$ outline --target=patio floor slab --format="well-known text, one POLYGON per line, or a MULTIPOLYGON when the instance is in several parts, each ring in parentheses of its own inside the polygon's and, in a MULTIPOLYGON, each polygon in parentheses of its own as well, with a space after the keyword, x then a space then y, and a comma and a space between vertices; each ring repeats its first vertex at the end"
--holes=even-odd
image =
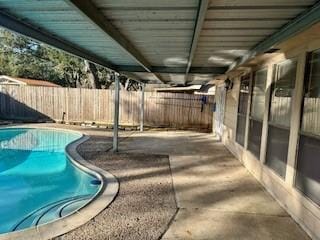
POLYGON ((212 134, 199 133, 184 131, 175 132, 148 132, 136 134, 121 144, 121 150, 127 152, 140 152, 169 155, 177 201, 179 209, 175 219, 162 239, 166 240, 181 239, 195 239, 199 240, 220 239, 252 239, 303 240, 309 238, 302 229, 271 196, 262 186, 220 142, 213 138, 212 134))
POLYGON ((92 130, 81 130, 93 136, 91 140, 81 147, 80 151, 84 157, 93 163, 108 170, 120 179, 120 194, 108 209, 87 224, 77 230, 63 236, 59 239, 152 239, 175 240, 244 239, 265 240, 269 239, 286 240, 305 240, 310 239, 302 229, 271 196, 228 150, 210 134, 187 131, 171 131, 125 132, 121 132, 120 154, 113 155, 105 152, 110 146, 112 134, 98 129, 92 130), (173 197, 168 189, 172 178, 178 210, 177 215, 173 197), (164 163, 167 155, 169 158, 172 175, 164 163), (173 222, 169 220, 174 216, 173 222))

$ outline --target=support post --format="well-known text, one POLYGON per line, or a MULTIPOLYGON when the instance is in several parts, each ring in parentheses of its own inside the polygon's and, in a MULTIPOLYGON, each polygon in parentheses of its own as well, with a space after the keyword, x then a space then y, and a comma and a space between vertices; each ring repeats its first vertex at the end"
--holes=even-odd
POLYGON ((141 85, 141 92, 140 107, 140 132, 143 132, 144 130, 144 99, 145 85, 143 82, 141 85))
POLYGON ((119 118, 119 94, 120 86, 119 79, 119 75, 118 73, 114 73, 115 86, 114 101, 114 114, 113 133, 113 152, 118 152, 118 136, 119 118))

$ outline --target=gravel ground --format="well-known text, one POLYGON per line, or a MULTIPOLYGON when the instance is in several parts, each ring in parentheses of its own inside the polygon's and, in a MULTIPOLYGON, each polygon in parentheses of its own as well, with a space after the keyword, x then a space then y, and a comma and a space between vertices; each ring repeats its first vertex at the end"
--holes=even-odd
MULTIPOLYGON (((120 183, 119 193, 112 204, 97 216, 84 225, 62 236, 55 238, 57 240, 87 240, 92 239, 96 240, 117 239, 135 240, 144 239, 149 240, 158 239, 163 235, 176 212, 177 208, 174 193, 168 156, 164 155, 136 154, 128 154, 124 153, 114 154, 105 151, 111 147, 111 137, 106 137, 106 132, 94 131, 84 131, 87 135, 91 135, 91 139, 79 146, 79 151, 82 156, 91 163, 110 172, 116 176, 120 183)), ((128 132, 126 136, 131 135, 128 132)))

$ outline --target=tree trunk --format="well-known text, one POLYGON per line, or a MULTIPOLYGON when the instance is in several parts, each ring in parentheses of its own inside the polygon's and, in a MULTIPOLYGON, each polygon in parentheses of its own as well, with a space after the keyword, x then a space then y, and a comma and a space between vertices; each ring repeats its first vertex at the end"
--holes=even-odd
POLYGON ((101 89, 101 86, 98 74, 98 71, 95 65, 92 63, 86 60, 85 61, 85 69, 87 74, 87 78, 88 84, 91 88, 96 89, 101 89))

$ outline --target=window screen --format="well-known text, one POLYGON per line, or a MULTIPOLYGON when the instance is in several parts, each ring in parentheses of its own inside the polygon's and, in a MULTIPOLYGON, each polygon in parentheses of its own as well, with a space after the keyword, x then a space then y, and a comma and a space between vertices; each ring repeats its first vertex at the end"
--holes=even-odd
POLYGON ((291 106, 292 96, 295 85, 297 63, 293 60, 288 60, 276 65, 275 81, 272 85, 271 92, 270 114, 269 120, 268 135, 266 159, 266 164, 280 176, 284 178, 286 173, 286 169, 289 137, 290 132, 291 106))
POLYGON ((247 110, 249 94, 249 87, 250 77, 251 76, 247 75, 241 78, 240 84, 239 101, 237 117, 237 125, 236 136, 236 140, 240 145, 244 146, 245 136, 246 122, 247 110))
POLYGON ((309 75, 305 85, 305 91, 303 108, 302 123, 302 127, 301 132, 308 133, 314 135, 320 136, 320 50, 310 54, 309 61, 309 75))
POLYGON ((296 69, 297 65, 296 61, 288 60, 276 66, 276 79, 272 86, 272 91, 270 113, 270 122, 276 125, 284 127, 288 129, 290 125, 291 107, 292 94, 294 89, 296 76, 296 69))
POLYGON ((302 113, 302 119, 300 133, 299 146, 297 160, 297 171, 295 184, 298 189, 319 205, 320 205, 320 163, 319 159, 320 153, 320 49, 310 54, 307 64, 307 71, 305 85, 304 99, 302 113))
POLYGON ((245 135, 246 121, 246 116, 240 115, 239 113, 237 120, 237 125, 236 142, 238 143, 242 146, 244 146, 245 135))
POLYGON ((263 120, 265 105, 265 92, 267 77, 267 69, 263 69, 255 72, 252 85, 252 95, 251 102, 250 121, 249 125, 248 146, 248 150, 255 155, 258 160, 260 157, 260 151, 261 139, 263 120))
POLYGON ((267 69, 263 69, 256 72, 255 72, 253 80, 252 89, 252 95, 251 108, 250 117, 251 117, 257 120, 263 120, 265 105, 265 93, 267 77, 267 69))
POLYGON ((250 119, 249 126, 248 145, 248 150, 258 159, 260 159, 260 153, 261 139, 263 122, 261 121, 257 121, 253 119, 250 119))
POLYGON ((285 178, 286 170, 287 159, 288 149, 289 136, 290 132, 286 129, 279 128, 271 125, 269 125, 268 132, 267 148, 266 163, 270 168, 274 170, 277 174, 283 178, 285 178))

